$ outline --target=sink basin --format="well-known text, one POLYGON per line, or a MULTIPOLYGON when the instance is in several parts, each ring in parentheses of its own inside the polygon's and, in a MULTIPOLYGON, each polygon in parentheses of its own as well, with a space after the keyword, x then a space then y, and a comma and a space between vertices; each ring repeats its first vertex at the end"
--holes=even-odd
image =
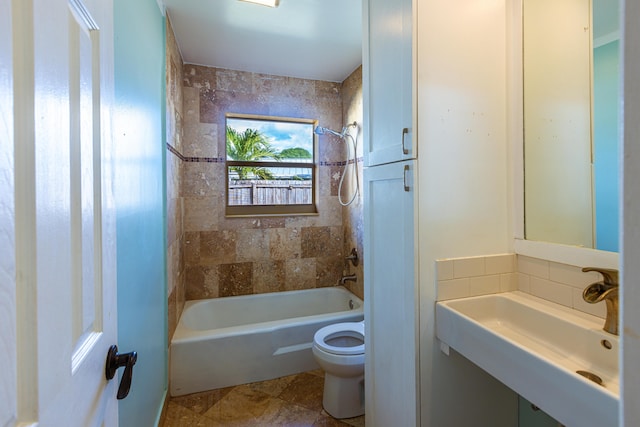
POLYGON ((618 425, 619 387, 618 360, 619 338, 602 330, 604 320, 517 291, 438 302, 436 306, 436 334, 439 339, 568 427, 597 427, 618 425))

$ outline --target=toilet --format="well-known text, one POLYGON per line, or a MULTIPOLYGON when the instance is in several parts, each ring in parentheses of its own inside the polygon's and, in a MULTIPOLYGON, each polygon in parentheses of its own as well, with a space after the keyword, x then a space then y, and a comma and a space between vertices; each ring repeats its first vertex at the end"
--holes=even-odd
POLYGON ((348 322, 329 325, 320 329, 315 333, 312 351, 316 360, 325 372, 323 407, 331 416, 338 419, 356 417, 364 414, 364 362, 365 358, 364 343, 364 321, 360 322, 348 322))

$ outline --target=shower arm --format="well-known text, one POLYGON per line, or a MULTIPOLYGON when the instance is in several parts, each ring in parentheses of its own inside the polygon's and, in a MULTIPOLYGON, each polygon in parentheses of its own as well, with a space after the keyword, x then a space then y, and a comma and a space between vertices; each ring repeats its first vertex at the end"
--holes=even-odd
POLYGON ((349 123, 343 127, 341 132, 338 132, 329 128, 318 126, 314 129, 314 133, 318 135, 323 135, 327 133, 331 134, 344 139, 350 127, 357 127, 357 122, 355 121, 351 123, 349 123))

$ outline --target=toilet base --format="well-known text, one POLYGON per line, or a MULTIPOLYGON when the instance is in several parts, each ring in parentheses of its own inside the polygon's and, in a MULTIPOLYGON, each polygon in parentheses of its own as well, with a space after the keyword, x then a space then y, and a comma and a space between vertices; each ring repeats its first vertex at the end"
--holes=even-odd
POLYGON ((355 417, 363 415, 365 411, 364 400, 364 375, 352 377, 338 377, 325 372, 325 376, 323 398, 323 407, 331 416, 338 419, 355 417))

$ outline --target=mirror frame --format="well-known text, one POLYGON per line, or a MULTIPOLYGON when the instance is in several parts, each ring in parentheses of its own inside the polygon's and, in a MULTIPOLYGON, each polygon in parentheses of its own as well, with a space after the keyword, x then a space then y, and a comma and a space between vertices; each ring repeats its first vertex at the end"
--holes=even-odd
POLYGON ((522 49, 523 13, 522 0, 512 0, 509 4, 509 11, 508 32, 511 36, 507 43, 509 73, 508 74, 508 83, 507 133, 510 140, 511 159, 512 193, 513 233, 514 237, 513 249, 516 254, 577 266, 595 266, 605 268, 620 269, 619 253, 555 243, 529 240, 525 240, 524 193, 524 145, 523 122, 523 56, 522 49))

